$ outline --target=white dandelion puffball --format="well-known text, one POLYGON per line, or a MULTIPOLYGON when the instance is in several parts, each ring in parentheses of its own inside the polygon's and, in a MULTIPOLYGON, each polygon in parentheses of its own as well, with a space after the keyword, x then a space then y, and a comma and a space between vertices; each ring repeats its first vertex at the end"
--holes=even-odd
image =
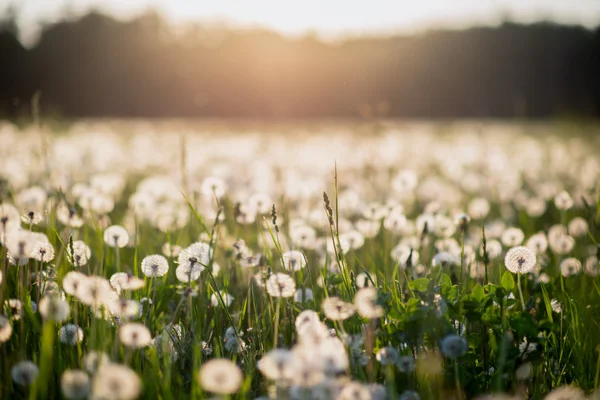
POLYGON ((120 327, 119 332, 119 338, 121 342, 124 346, 132 348, 137 349, 145 347, 149 345, 152 339, 150 331, 143 324, 137 323, 128 323, 120 327))
POLYGON ((221 298, 225 307, 229 307, 232 303, 234 299, 234 297, 228 293, 223 291, 220 291, 218 296, 216 292, 211 295, 211 303, 213 307, 217 307, 221 306, 221 298), (220 294, 220 299, 219 297, 220 294))
POLYGON ((77 325, 73 324, 68 324, 60 328, 59 332, 59 336, 61 343, 68 345, 75 346, 83 340, 84 336, 83 330, 77 325))
POLYGON ((94 377, 92 385, 92 398, 105 399, 132 400, 138 398, 142 388, 141 381, 138 375, 131 369, 124 365, 109 363, 100 368, 94 377))
POLYGON ((448 335, 442 340, 441 345, 441 350, 444 355, 449 358, 457 358, 462 356, 466 354, 468 347, 467 341, 463 337, 456 335, 448 335))
POLYGON ((89 377, 85 371, 79 370, 65 370, 62 375, 60 382, 61 390, 65 398, 71 400, 82 400, 87 398, 90 391, 91 385, 89 377))
POLYGON ((299 271, 306 266, 306 261, 303 253, 296 250, 292 250, 282 254, 283 266, 286 271, 299 271))
POLYGON ((192 244, 186 248, 182 250, 178 256, 178 262, 179 266, 191 268, 200 268, 201 272, 208 265, 212 257, 213 251, 209 244, 204 242, 197 242, 192 244))
POLYGON ((30 256, 36 260, 42 262, 48 262, 53 260, 55 255, 55 251, 53 246, 47 241, 42 240, 37 242, 34 246, 30 256))
POLYGON ((273 297, 290 297, 294 296, 296 290, 296 286, 295 282, 293 278, 286 274, 281 273, 271 274, 266 283, 267 292, 273 297))
POLYGON ((14 365, 11 369, 11 376, 13 381, 17 384, 21 386, 28 386, 32 384, 35 380, 39 374, 39 370, 38 366, 34 363, 30 361, 21 361, 14 365))
POLYGON ((293 378, 294 372, 294 364, 295 360, 291 351, 283 349, 273 349, 264 355, 257 363, 257 368, 266 378, 274 381, 283 380, 289 380, 293 378))
POLYGON ((523 274, 531 272, 535 269, 536 261, 536 255, 534 251, 527 247, 521 246, 511 248, 506 254, 505 259, 505 265, 508 270, 513 273, 519 273, 523 274))
POLYGON ((198 377, 203 389, 209 392, 220 394, 232 394, 238 391, 242 384, 243 380, 243 374, 239 367, 231 361, 227 359, 212 359, 201 366, 198 377))
POLYGON ((354 305, 356 310, 358 314, 364 318, 373 319, 377 318, 382 317, 384 313, 384 309, 378 303, 378 294, 376 289, 372 287, 364 287, 356 292, 354 299, 354 305))
POLYGON ((104 241, 107 245, 111 247, 121 248, 126 247, 129 242, 129 234, 125 228, 119 225, 113 225, 104 230, 104 241))
POLYGON ((6 316, 2 315, 0 315, 0 344, 5 342, 9 340, 12 334, 12 327, 10 323, 10 321, 6 316))
POLYGON ((163 256, 157 254, 155 255, 150 255, 144 258, 141 263, 141 269, 144 275, 152 278, 157 277, 162 277, 168 272, 169 266, 168 260, 163 256))
POLYGON ((70 314, 70 307, 68 302, 58 297, 54 296, 45 296, 39 301, 38 309, 44 320, 46 320, 58 322, 62 322, 67 320, 70 314))
POLYGON ((325 316, 331 320, 344 320, 349 318, 355 313, 355 309, 353 305, 344 301, 338 297, 330 297, 325 299, 322 303, 322 308, 324 312, 325 316))

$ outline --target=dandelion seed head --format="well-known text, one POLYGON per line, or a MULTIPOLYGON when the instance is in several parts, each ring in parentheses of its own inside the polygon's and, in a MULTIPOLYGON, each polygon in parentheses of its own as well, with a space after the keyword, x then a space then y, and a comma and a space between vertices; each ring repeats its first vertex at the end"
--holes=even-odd
POLYGON ((533 271, 535 267, 536 263, 536 256, 534 252, 527 247, 521 246, 511 248, 506 254, 505 259, 505 265, 508 270, 513 273, 518 273, 525 274, 533 271))
POLYGON ((242 384, 243 380, 243 374, 239 367, 231 361, 227 359, 212 359, 202 365, 198 375, 200 384, 204 390, 219 394, 232 394, 238 391, 242 384))

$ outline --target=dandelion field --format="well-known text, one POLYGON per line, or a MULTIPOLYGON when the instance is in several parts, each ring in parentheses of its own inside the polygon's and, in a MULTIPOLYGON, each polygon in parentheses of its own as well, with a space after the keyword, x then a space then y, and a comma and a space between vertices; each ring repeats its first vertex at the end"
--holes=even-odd
POLYGON ((597 128, 489 123, 426 124, 387 122, 376 125, 328 124, 269 129, 166 125, 159 127, 143 122, 122 124, 109 122, 79 122, 54 132, 37 124, 20 129, 8 124, 0 126, 0 263, 0 399, 8 399, 366 399, 600 399, 600 371, 599 192, 600 163, 597 128))

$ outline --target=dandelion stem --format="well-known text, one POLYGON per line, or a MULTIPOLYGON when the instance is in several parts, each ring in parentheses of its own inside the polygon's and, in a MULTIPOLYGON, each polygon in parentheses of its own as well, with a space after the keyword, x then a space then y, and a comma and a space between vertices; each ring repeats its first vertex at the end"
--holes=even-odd
POLYGON ((521 274, 519 272, 517 275, 517 284, 521 302, 523 311, 525 312, 525 305, 522 292, 520 278, 521 274))
POLYGON ((277 348, 278 342, 279 321, 280 310, 281 304, 281 297, 278 297, 277 305, 276 306, 274 332, 274 340, 273 349, 277 348))

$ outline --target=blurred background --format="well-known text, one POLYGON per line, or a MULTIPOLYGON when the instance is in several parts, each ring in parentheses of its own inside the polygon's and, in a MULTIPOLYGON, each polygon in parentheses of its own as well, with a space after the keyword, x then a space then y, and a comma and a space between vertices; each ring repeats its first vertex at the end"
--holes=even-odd
POLYGON ((599 117, 600 109, 600 0, 380 0, 358 1, 328 0, 281 1, 273 0, 0 0, 0 117, 14 121, 32 116, 32 99, 37 98, 43 115, 59 118, 101 117, 131 118, 144 117, 168 118, 189 117, 278 119, 282 118, 510 118, 599 117))

